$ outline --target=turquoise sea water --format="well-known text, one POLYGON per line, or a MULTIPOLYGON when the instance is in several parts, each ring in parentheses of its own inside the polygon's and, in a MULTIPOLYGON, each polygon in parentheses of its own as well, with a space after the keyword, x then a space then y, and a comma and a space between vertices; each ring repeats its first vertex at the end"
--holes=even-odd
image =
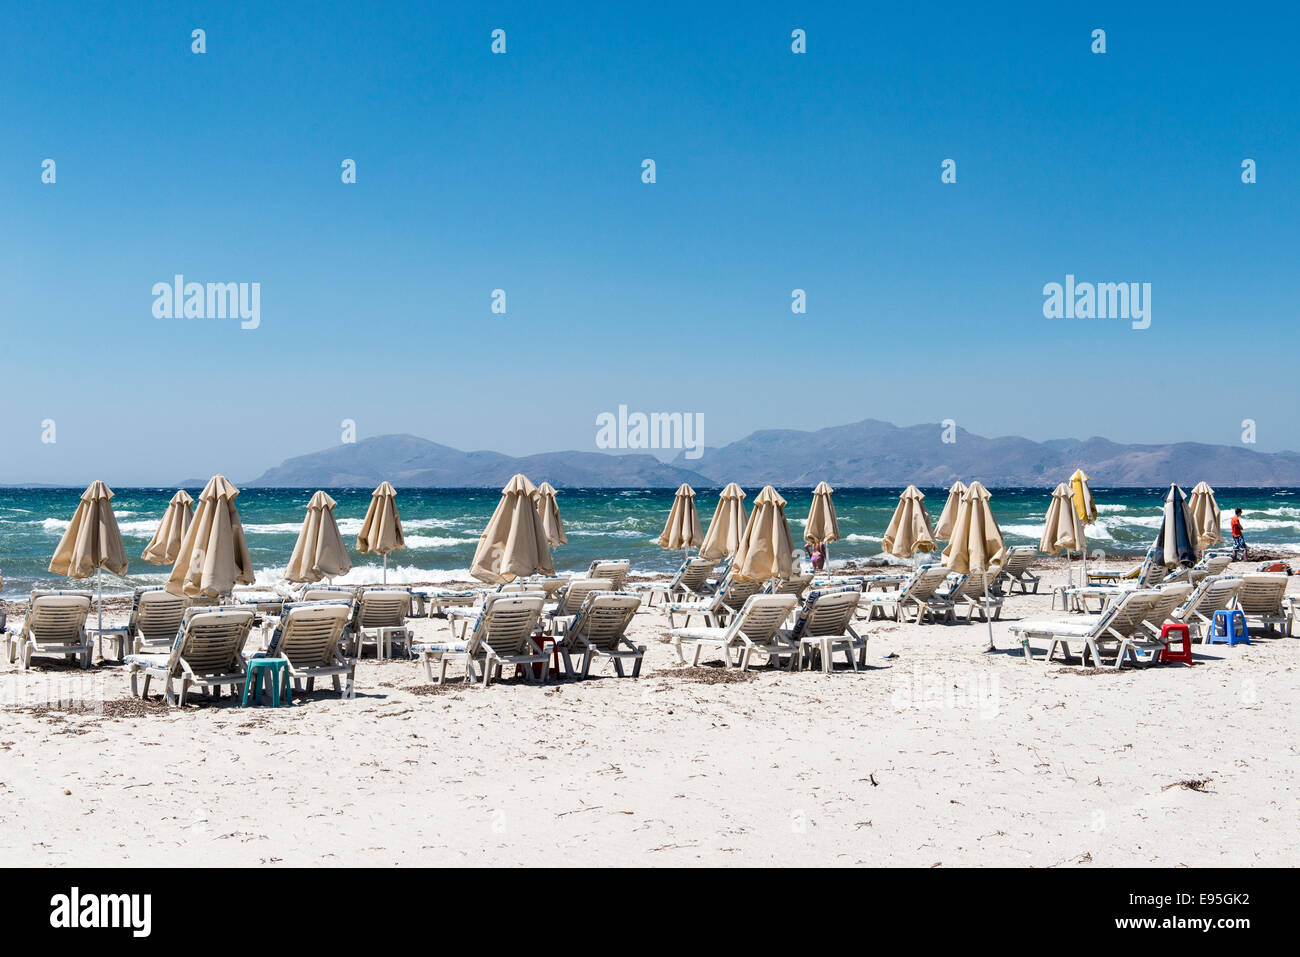
MULTIPOLYGON (((675 568, 681 554, 664 552, 656 544, 673 499, 673 490, 617 490, 561 489, 558 498, 569 541, 555 552, 558 571, 578 571, 597 558, 630 558, 634 571, 665 572, 675 568)), ((408 547, 390 558, 389 582, 421 582, 465 579, 477 539, 499 499, 498 489, 401 489, 397 499, 408 547)), ((49 560, 77 505, 82 489, 0 489, 0 571, 5 599, 23 598, 34 584, 50 585, 66 581, 47 573, 49 560)), ((260 584, 273 585, 288 561, 313 489, 248 489, 243 490, 237 501, 260 584)), ((1090 527, 1089 547, 1114 555, 1141 553, 1155 536, 1166 489, 1094 489, 1100 512, 1098 524, 1090 527)), ((1232 507, 1243 507, 1247 537, 1252 547, 1300 553, 1300 489, 1225 489, 1217 497, 1226 521, 1232 507)), ((131 563, 127 577, 105 576, 105 591, 122 592, 141 584, 162 583, 168 572, 138 558, 154 531, 175 489, 117 488, 113 504, 131 563)), ((843 540, 830 548, 832 564, 876 555, 901 489, 843 489, 834 492, 843 540)), ((992 489, 992 505, 1008 544, 1037 544, 1050 497, 1049 489, 992 489)), ((345 539, 352 547, 370 498, 371 489, 330 490, 337 501, 336 516, 345 539)), ((811 500, 811 489, 782 489, 792 532, 799 541, 811 500)), ((368 584, 380 580, 379 561, 353 552, 354 569, 343 581, 368 584)), ((697 506, 706 529, 719 492, 697 489, 697 506)), ((931 518, 936 520, 946 498, 946 489, 925 489, 931 518)), ((747 489, 750 502, 759 489, 747 489)))

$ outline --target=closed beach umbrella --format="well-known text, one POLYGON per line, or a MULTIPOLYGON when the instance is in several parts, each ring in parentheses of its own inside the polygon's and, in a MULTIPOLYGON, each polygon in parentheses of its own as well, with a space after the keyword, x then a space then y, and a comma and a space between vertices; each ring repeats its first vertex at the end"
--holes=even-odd
POLYGON ((918 551, 930 553, 938 548, 932 532, 930 521, 924 502, 924 494, 914 486, 908 486, 901 494, 898 504, 882 540, 882 552, 901 558, 910 558, 918 551))
POLYGON ((362 554, 380 554, 383 558, 383 581, 386 585, 386 575, 388 554, 405 547, 400 519, 395 502, 396 492, 391 484, 384 480, 374 491, 357 538, 357 549, 362 554))
MULTIPOLYGON (((1098 510, 1089 485, 1090 477, 1079 468, 1071 477, 1070 482, 1074 511, 1081 525, 1085 527, 1096 522, 1098 510)), ((1080 530, 1078 548, 1082 558, 1083 582, 1087 581, 1087 555, 1084 531, 1080 530)))
MULTIPOLYGON (((1045 519, 1044 529, 1038 551, 1048 555, 1058 555, 1063 551, 1067 553, 1086 550, 1083 524, 1075 509, 1075 494, 1070 484, 1062 483, 1055 488, 1045 519)), ((1071 565, 1068 580, 1073 583, 1071 565)))
POLYGON ((953 484, 934 528, 934 537, 938 540, 948 541, 951 537, 953 525, 960 507, 962 499, 967 490, 967 486, 958 480, 953 484))
POLYGON ((165 587, 169 593, 192 598, 216 598, 230 594, 236 584, 253 584, 254 572, 245 535, 235 503, 240 491, 222 475, 214 475, 201 492, 194 518, 184 539, 165 587))
POLYGON ((737 483, 729 483, 722 491, 699 554, 702 558, 719 561, 735 554, 747 523, 747 517, 744 502, 746 494, 737 483))
POLYGON ((814 491, 803 540, 809 545, 824 544, 840 540, 840 532, 833 501, 833 488, 824 481, 818 484, 814 491))
POLYGON ((502 496, 485 530, 480 537, 470 570, 475 578, 493 584, 503 584, 534 574, 553 574, 554 567, 542 519, 534 503, 535 487, 523 474, 516 474, 502 490, 502 496))
POLYGON ((69 526, 60 540, 49 566, 49 572, 69 578, 82 579, 95 575, 98 597, 98 627, 102 632, 102 587, 101 570, 107 570, 119 576, 126 575, 128 562, 111 502, 114 494, 104 482, 96 480, 83 493, 69 526))
POLYGON ((353 567, 333 513, 337 502, 324 491, 317 491, 309 502, 303 524, 285 573, 286 581, 309 583, 345 574, 353 567))
POLYGON ((771 485, 764 487, 755 500, 731 568, 733 576, 739 581, 762 582, 774 578, 789 579, 792 573, 795 548, 784 510, 786 502, 771 485))
POLYGON ((556 499, 556 490, 547 482, 543 482, 537 489, 536 506, 541 518, 548 543, 553 548, 557 546, 567 544, 567 539, 556 499))
POLYGON ((1061 482, 1053 492, 1052 499, 1045 517, 1045 525, 1038 551, 1048 555, 1059 555, 1062 551, 1069 552, 1078 550, 1085 546, 1082 538, 1082 525, 1074 509, 1073 500, 1073 493, 1069 485, 1061 482))
POLYGON ((178 490, 172 498, 153 537, 142 553, 142 558, 147 562, 154 565, 168 565, 174 562, 193 518, 192 497, 184 490, 178 490))
POLYGON ((1222 541, 1221 512, 1216 500, 1214 491, 1206 482, 1199 482, 1189 495, 1187 504, 1192 520, 1198 547, 1203 550, 1222 541))
MULTIPOLYGON (((972 482, 967 488, 954 519, 949 543, 942 553, 944 562, 952 572, 967 574, 973 571, 986 572, 1005 561, 1005 550, 1002 534, 990 506, 990 495, 979 482, 972 482)), ((987 613, 989 649, 993 649, 992 615, 987 613)), ((987 598, 987 575, 985 581, 985 597, 987 598)))
POLYGON ((1168 568, 1186 567, 1195 564, 1199 555, 1192 517, 1187 506, 1186 496, 1177 485, 1173 483, 1165 499, 1161 526, 1155 541, 1156 560, 1168 568))
POLYGON ((684 550, 702 545, 704 536, 695 503, 695 491, 687 484, 682 484, 676 492, 665 527, 658 539, 659 547, 669 550, 684 550))

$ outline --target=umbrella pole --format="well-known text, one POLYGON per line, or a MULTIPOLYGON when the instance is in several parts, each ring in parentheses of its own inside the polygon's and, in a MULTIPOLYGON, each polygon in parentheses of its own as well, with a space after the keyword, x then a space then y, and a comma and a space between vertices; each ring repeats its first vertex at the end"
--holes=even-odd
POLYGON ((98 615, 98 630, 100 638, 101 650, 101 656, 103 649, 103 641, 102 637, 103 625, 102 590, 102 579, 101 575, 102 569, 96 567, 96 575, 98 615))
POLYGON ((383 577, 382 581, 385 586, 387 582, 387 552, 383 556, 383 577))
POLYGON ((989 604, 988 575, 987 569, 984 576, 984 597, 985 601, 983 610, 988 629, 988 651, 995 650, 992 625, 992 616, 989 604))

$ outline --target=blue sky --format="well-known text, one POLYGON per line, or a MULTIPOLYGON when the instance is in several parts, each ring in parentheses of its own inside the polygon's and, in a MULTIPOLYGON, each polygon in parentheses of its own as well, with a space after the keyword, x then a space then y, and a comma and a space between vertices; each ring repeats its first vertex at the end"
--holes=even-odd
POLYGON ((1294 341, 1300 153, 1292 29, 1267 10, 1188 5, 1136 11, 1118 3, 955 11, 943 5, 781 4, 414 4, 382 10, 356 4, 232 4, 8 5, 0 38, 0 273, 5 351, 0 481, 165 483, 218 471, 244 479, 285 457, 338 443, 342 418, 355 419, 360 436, 407 431, 456 446, 518 453, 594 446, 596 414, 618 409, 704 413, 706 442, 720 445, 763 427, 815 428, 873 417, 909 424, 952 418, 975 433, 1237 443, 1243 417, 1257 420, 1259 451, 1300 447, 1294 341), (1121 320, 1045 320, 1042 287, 1070 273, 1082 280, 1152 283, 1152 327, 1138 332, 1121 320), (178 272, 195 281, 261 283, 261 327, 247 332, 230 320, 155 319, 151 287, 178 272), (790 313, 792 289, 807 290, 808 314, 790 313), (957 160, 957 184, 939 182, 943 159, 957 160), (792 29, 807 30, 807 54, 790 52, 792 29), (357 184, 340 183, 342 159, 357 161, 357 184), (490 53, 492 29, 506 30, 507 54, 490 53), (1092 29, 1106 29, 1107 53, 1090 53, 1092 29), (506 316, 489 311, 495 288, 507 290, 506 316), (207 53, 190 53, 192 29, 206 30, 207 53), (1245 157, 1258 162, 1258 183, 1240 182, 1245 157), (1154 414, 1150 389, 1166 392, 1169 414, 1154 414), (57 161, 57 184, 41 183, 43 159, 57 161), (657 183, 641 183, 642 159, 656 160, 657 183), (40 442, 45 418, 56 421, 57 443, 40 442))

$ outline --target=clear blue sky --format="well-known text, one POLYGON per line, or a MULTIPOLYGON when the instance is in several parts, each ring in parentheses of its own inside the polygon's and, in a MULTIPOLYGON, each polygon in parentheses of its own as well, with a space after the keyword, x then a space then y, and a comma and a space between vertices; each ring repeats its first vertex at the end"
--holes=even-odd
POLYGON ((871 416, 906 424, 952 418, 974 433, 1238 442, 1242 418, 1257 419, 1260 451, 1300 447, 1295 338, 1300 166, 1294 10, 1214 5, 1042 4, 954 11, 945 5, 523 3, 370 5, 321 3, 6 5, 0 40, 0 275, 5 349, 0 481, 165 483, 218 471, 244 479, 287 456, 338 443, 340 419, 355 418, 361 436, 410 431, 451 445, 518 453, 594 446, 596 413, 617 409, 703 412, 707 444, 721 444, 763 427, 818 428, 871 416), (1122 321, 1044 320, 1042 286, 1069 273, 1082 280, 1151 282, 1152 327, 1136 332, 1122 321), (261 328, 242 332, 234 321, 153 318, 151 287, 180 271, 190 280, 261 282, 261 328), (808 315, 790 313, 793 288, 808 290, 808 315), (807 30, 808 54, 790 53, 791 29, 807 30), (490 313, 492 289, 507 290, 507 316, 490 313), (939 183, 944 158, 958 161, 958 183, 939 183), (492 29, 507 30, 507 54, 489 52, 492 29), (1258 184, 1240 182, 1244 157, 1258 161, 1258 184), (358 183, 340 183, 342 159, 357 160, 358 183), (207 30, 207 54, 190 53, 193 28, 207 30), (1092 29, 1107 30, 1107 53, 1090 53, 1092 29), (44 158, 57 161, 57 184, 40 183, 44 158), (39 442, 44 418, 57 421, 57 443, 39 442), (640 182, 645 157, 657 161, 657 183, 640 182), (1167 395, 1168 414, 1156 415, 1150 389, 1167 395))

